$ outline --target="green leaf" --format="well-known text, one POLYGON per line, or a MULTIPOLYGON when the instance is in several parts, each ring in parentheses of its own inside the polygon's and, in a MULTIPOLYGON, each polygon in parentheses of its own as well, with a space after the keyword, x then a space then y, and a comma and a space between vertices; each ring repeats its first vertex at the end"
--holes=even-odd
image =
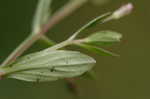
POLYGON ((114 43, 119 42, 122 37, 123 36, 119 33, 112 31, 102 31, 94 33, 85 39, 84 38, 85 43, 96 45, 105 45, 114 43))
POLYGON ((35 82, 42 82, 51 81, 59 79, 68 78, 82 75, 84 73, 92 69, 93 65, 95 64, 95 60, 92 58, 79 52, 74 51, 56 50, 54 51, 43 51, 30 54, 19 59, 13 64, 9 66, 1 68, 0 69, 2 71, 6 73, 6 77, 11 78, 13 78, 26 81, 35 82))
POLYGON ((42 26, 47 23, 47 21, 51 14, 50 7, 52 0, 38 0, 38 2, 35 14, 33 20, 32 28, 32 32, 35 33, 39 32, 42 26))
POLYGON ((102 24, 105 18, 106 19, 109 15, 110 17, 111 13, 106 13, 94 19, 82 27, 73 34, 69 39, 70 40, 71 40, 75 39, 77 35, 85 30, 86 30, 94 26, 99 23, 100 24, 102 24))
POLYGON ((102 56, 102 55, 105 56, 120 56, 116 54, 101 48, 90 45, 86 44, 75 44, 78 46, 82 48, 87 49, 87 50, 95 53, 102 56))

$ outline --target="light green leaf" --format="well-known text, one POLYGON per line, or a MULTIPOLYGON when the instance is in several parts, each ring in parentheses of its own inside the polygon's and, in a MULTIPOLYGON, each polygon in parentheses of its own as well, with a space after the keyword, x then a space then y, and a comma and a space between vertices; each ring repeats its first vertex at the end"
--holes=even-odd
POLYGON ((38 0, 38 2, 35 14, 33 20, 32 28, 32 32, 35 33, 39 32, 42 26, 47 23, 47 21, 51 14, 50 7, 52 0, 38 0))
POLYGON ((5 75, 9 78, 13 78, 26 81, 37 82, 35 81, 42 82, 51 81, 59 79, 68 78, 77 76, 81 75, 86 72, 92 69, 93 65, 95 64, 95 60, 92 58, 79 52, 73 51, 57 50, 55 51, 50 51, 52 52, 47 51, 43 51, 31 54, 28 55, 23 57, 18 60, 13 64, 10 66, 0 68, 0 70, 5 72, 8 75, 5 75))
POLYGON ((105 56, 120 56, 116 54, 101 48, 90 45, 86 44, 75 44, 78 46, 82 48, 87 49, 87 50, 95 53, 102 56, 102 55, 105 56))
POLYGON ((85 43, 96 45, 113 44, 111 43, 119 42, 122 37, 123 36, 119 33, 112 31, 102 31, 94 33, 85 39, 84 38, 85 43))

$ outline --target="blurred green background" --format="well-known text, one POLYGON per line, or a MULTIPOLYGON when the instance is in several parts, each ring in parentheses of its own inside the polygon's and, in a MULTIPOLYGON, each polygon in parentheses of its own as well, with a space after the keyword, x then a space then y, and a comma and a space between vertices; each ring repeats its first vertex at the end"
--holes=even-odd
MULTIPOLYGON (((96 58, 97 64, 94 69, 96 72, 97 78, 96 80, 92 80, 84 78, 80 78, 76 83, 79 89, 80 97, 78 97, 73 94, 66 88, 64 80, 61 80, 53 82, 37 84, 35 83, 28 83, 16 80, 9 79, 0 81, 0 99, 150 99, 150 63, 149 58, 150 52, 150 46, 148 45, 150 42, 149 36, 150 38, 150 11, 149 13, 150 5, 149 7, 150 1, 148 0, 110 0, 110 2, 102 5, 96 6, 92 3, 88 3, 80 8, 76 12, 72 14, 53 28, 47 35, 58 42, 64 40, 72 34, 75 30, 79 28, 90 20, 99 15, 106 12, 115 10, 115 9, 128 2, 132 2, 135 6, 134 10, 132 14, 122 19, 116 21, 112 21, 105 24, 96 26, 96 27, 90 31, 105 30, 112 30, 117 31, 123 34, 122 42, 118 44, 111 47, 106 48, 114 52, 118 53, 122 56, 118 58, 106 56, 100 56, 90 53, 90 55, 96 58)), ((30 32, 30 26, 33 15, 37 2, 37 0, 1 0, 0 3, 0 46, 0 62, 2 62, 17 45, 21 43, 30 32)), ((61 6, 68 0, 54 0, 53 7, 53 12, 61 6)), ((35 48, 28 51, 28 53, 42 48, 36 44, 31 48, 35 48)))

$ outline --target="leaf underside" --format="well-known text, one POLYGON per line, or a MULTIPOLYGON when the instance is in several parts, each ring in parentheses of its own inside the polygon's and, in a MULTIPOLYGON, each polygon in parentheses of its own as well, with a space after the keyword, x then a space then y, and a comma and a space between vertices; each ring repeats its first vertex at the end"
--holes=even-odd
POLYGON ((74 51, 56 50, 57 51, 46 52, 48 51, 43 51, 35 53, 25 56, 20 59, 10 67, 5 67, 5 71, 8 72, 7 78, 13 78, 26 81, 35 82, 42 82, 51 81, 59 79, 68 78, 77 76, 81 75, 86 72, 92 69, 93 65, 95 64, 95 60, 92 58, 79 52, 74 51))

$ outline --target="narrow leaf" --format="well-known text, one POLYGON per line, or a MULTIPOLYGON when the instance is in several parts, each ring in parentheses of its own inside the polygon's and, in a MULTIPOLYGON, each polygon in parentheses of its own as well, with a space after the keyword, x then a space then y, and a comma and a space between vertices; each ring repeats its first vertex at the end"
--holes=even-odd
POLYGON ((16 61, 13 65, 1 68, 0 69, 6 73, 8 78, 13 78, 26 81, 37 82, 35 81, 42 82, 51 81, 59 79, 68 78, 82 75, 84 73, 92 69, 93 65, 95 64, 95 60, 92 58, 79 52, 73 51, 57 50, 55 51, 50 51, 52 52, 47 51, 43 51, 31 54, 28 55, 23 57, 16 61))
POLYGON ((86 44, 75 44, 78 46, 82 48, 87 49, 87 50, 95 53, 101 56, 103 55, 104 56, 120 56, 118 55, 104 49, 90 45, 86 44))
POLYGON ((123 36, 119 33, 112 31, 102 31, 94 33, 85 39, 84 38, 85 43, 97 45, 111 44, 114 43, 119 42, 122 37, 123 36))

